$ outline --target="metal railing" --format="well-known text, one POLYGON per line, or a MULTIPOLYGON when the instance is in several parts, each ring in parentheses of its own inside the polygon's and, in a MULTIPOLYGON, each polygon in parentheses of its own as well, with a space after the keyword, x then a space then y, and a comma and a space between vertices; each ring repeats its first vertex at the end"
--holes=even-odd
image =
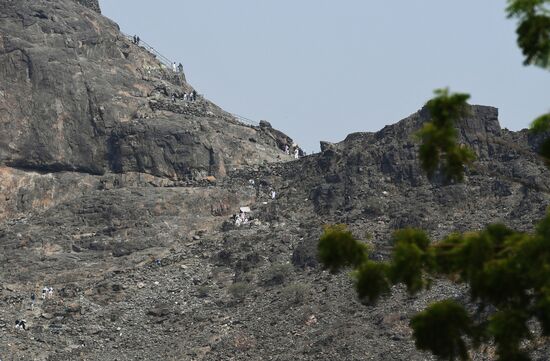
MULTIPOLYGON (((141 39, 137 45, 143 48, 153 55, 155 56, 155 58, 169 69, 171 69, 174 62, 162 54, 152 46, 146 42, 141 39)), ((236 114, 231 114, 235 119, 242 123, 254 126, 259 126, 259 122, 250 119, 240 115, 236 114)), ((134 41, 134 37, 121 31, 121 33, 125 38, 133 43, 134 41)), ((204 98, 205 98, 205 95, 199 95, 204 98)))
POLYGON ((243 123, 255 126, 259 126, 259 122, 257 122, 248 118, 235 114, 232 113, 231 115, 236 118, 236 119, 242 123, 243 123))
MULTIPOLYGON (((169 69, 172 67, 174 62, 162 54, 149 44, 141 39, 140 38, 139 44, 135 44, 139 46, 140 46, 155 56, 156 60, 157 59, 169 69)), ((128 40, 133 42, 134 38, 133 36, 121 32, 128 40)))

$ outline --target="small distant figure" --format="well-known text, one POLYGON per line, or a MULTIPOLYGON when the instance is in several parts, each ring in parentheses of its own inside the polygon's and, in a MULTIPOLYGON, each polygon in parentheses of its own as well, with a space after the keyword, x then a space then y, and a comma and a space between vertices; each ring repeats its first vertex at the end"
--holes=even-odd
POLYGON ((35 293, 32 293, 30 299, 31 297, 31 310, 35 309, 34 308, 35 303, 36 299, 36 297, 35 293))
POLYGON ((196 90, 193 90, 191 94, 192 94, 192 101, 196 101, 197 94, 196 90))
POLYGON ((15 328, 17 329, 21 329, 26 330, 26 321, 24 320, 16 320, 15 323, 15 328))
POLYGON ((180 63, 179 62, 178 69, 179 73, 183 73, 183 65, 180 63))
POLYGON ((288 144, 285 144, 284 149, 285 154, 289 155, 290 154, 289 151, 290 148, 289 148, 288 144))
POLYGON ((305 322, 306 325, 309 326, 315 325, 318 322, 316 316, 311 314, 305 322))
POLYGON ((240 219, 240 223, 243 224, 249 223, 248 222, 248 218, 246 214, 246 213, 241 211, 238 217, 240 219))
POLYGON ((184 101, 188 101, 188 97, 189 97, 187 93, 185 92, 183 96, 184 101))
POLYGON ((160 259, 156 259, 155 262, 155 263, 157 266, 161 266, 161 260, 160 259))
POLYGON ((48 288, 46 287, 45 286, 42 290, 42 294, 41 296, 43 300, 46 299, 46 293, 48 292, 48 288))
POLYGON ((299 149, 297 148, 295 148, 294 153, 294 157, 295 159, 299 159, 299 149))
POLYGON ((172 67, 174 72, 177 72, 177 67, 175 62, 173 62, 172 67))
POLYGON ((140 41, 140 40, 139 36, 135 35, 133 37, 133 42, 135 45, 139 45, 140 41))
POLYGON ((271 199, 275 199, 276 197, 276 192, 273 190, 271 190, 271 199))
POLYGON ((48 298, 52 298, 53 296, 53 289, 54 291, 53 287, 49 287, 47 293, 48 298))
POLYGON ((175 94, 172 94, 171 98, 172 102, 176 103, 174 102, 176 102, 176 98, 175 94))

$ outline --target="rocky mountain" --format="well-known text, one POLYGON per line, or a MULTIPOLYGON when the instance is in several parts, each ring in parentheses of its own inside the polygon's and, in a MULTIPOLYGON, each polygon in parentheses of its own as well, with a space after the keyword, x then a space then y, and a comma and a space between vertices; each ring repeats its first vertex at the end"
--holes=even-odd
MULTIPOLYGON (((99 14, 96 1, 0 1, 0 360, 428 360, 432 356, 416 351, 408 324, 410 317, 434 300, 449 297, 467 301, 464 288, 440 279, 430 291, 412 298, 397 286, 391 296, 374 306, 364 306, 356 298, 348 274, 332 275, 318 267, 315 246, 324 224, 347 223, 355 234, 373 247, 372 258, 385 259, 391 250, 391 231, 408 226, 425 228, 435 240, 453 231, 476 230, 493 221, 529 231, 550 204, 550 173, 535 153, 539 140, 524 132, 512 132, 500 128, 497 108, 472 105, 470 116, 458 124, 462 142, 475 149, 478 159, 463 184, 447 184, 440 180, 428 180, 420 169, 413 134, 430 116, 424 109, 375 133, 355 133, 338 144, 322 143, 322 152, 293 160, 281 150, 293 140, 264 122, 259 126, 244 124, 206 99, 189 102, 182 97, 193 90, 183 74, 168 69, 151 54, 121 34, 117 25, 99 14), (232 217, 242 206, 251 207, 250 222, 237 227, 232 217), (15 319, 26 319, 27 330, 15 330, 15 319), (41 298, 42 287, 53 287, 53 295, 41 298), (34 306, 29 295, 37 294, 34 306)), ((533 355, 543 361, 550 350, 544 343, 533 355)), ((475 355, 475 360, 490 359, 491 349, 475 355)))
MULTIPOLYGON (((35 176, 23 171, 34 170, 42 175, 63 172, 74 172, 93 175, 134 173, 156 176, 176 183, 224 176, 228 169, 282 159, 281 147, 293 140, 269 127, 255 127, 240 123, 232 116, 200 96, 197 102, 183 101, 184 93, 194 90, 185 80, 185 75, 168 69, 151 54, 122 35, 115 23, 72 1, 26 1, 22 2, 2 1, 0 51, 0 163, 6 166, 1 173, 5 183, 18 184, 9 188, 3 213, 25 211, 42 203, 55 202, 55 197, 27 192, 24 201, 14 199, 22 187, 33 188, 36 182, 47 183, 52 192, 61 190, 66 195, 86 191, 87 185, 79 183, 62 184, 66 179, 35 176)), ((98 3, 87 1, 88 6, 98 3)))

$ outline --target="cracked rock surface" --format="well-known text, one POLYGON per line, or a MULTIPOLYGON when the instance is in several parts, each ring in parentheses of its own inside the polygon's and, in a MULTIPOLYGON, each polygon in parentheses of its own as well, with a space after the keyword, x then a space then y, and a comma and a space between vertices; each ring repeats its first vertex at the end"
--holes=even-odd
MULTIPOLYGON (((293 141, 264 121, 260 126, 244 125, 205 98, 193 103, 183 100, 183 93, 193 90, 183 75, 164 70, 153 56, 121 35, 116 24, 94 11, 70 1, 0 1, 0 360, 81 360, 432 360, 430 355, 416 351, 408 324, 410 317, 437 299, 450 298, 468 302, 465 288, 444 280, 436 280, 431 290, 411 297, 399 286, 377 305, 363 306, 356 297, 348 274, 331 275, 320 268, 316 258, 316 245, 324 224, 347 223, 356 236, 371 245, 373 259, 384 260, 390 255, 392 230, 410 226, 424 228, 435 241, 451 232, 481 229, 488 223, 501 222, 520 230, 531 231, 550 203, 550 172, 535 153, 540 140, 523 131, 514 133, 499 127, 497 108, 472 105, 470 116, 457 124, 462 142, 474 148, 478 158, 463 184, 446 184, 440 179, 428 180, 420 169, 413 134, 430 115, 423 109, 375 133, 353 133, 340 143, 321 143, 322 152, 293 160, 280 150, 293 141), (251 207, 250 222, 237 227, 231 217, 242 207, 251 207), (13 328, 16 318, 28 321, 26 331, 13 328), (40 297, 43 286, 54 287, 53 296, 40 297), (38 295, 34 306, 29 295, 38 295)), ((543 339, 533 354, 535 360, 546 360, 550 350, 543 339)), ((473 353, 474 360, 491 360, 491 347, 484 353, 473 353)))
POLYGON ((183 101, 183 93, 193 90, 182 75, 168 70, 152 55, 123 36, 116 24, 93 11, 72 1, 3 1, 0 29, 0 162, 12 167, 42 171, 74 171, 95 174, 111 172, 140 172, 173 179, 197 179, 208 175, 223 176, 229 167, 279 160, 282 153, 277 138, 264 128, 244 125, 206 99, 199 97, 196 102, 183 101))

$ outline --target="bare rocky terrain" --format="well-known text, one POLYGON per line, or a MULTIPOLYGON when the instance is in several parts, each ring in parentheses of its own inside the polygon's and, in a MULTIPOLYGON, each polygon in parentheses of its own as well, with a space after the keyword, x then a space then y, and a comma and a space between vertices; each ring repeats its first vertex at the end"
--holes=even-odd
MULTIPOLYGON (((440 180, 428 180, 420 169, 413 134, 430 115, 423 109, 375 133, 354 133, 338 144, 321 143, 321 152, 294 160, 281 150, 293 140, 265 123, 257 126, 242 123, 203 97, 194 103, 183 101, 183 93, 193 90, 182 74, 173 74, 152 55, 123 36, 114 22, 100 15, 97 2, 84 0, 18 1, 0 0, 0 360, 430 360, 432 356, 416 351, 408 324, 410 317, 434 300, 448 297, 468 301, 464 288, 441 279, 429 291, 411 298, 399 287, 377 305, 364 306, 356 297, 348 274, 332 275, 321 269, 316 260, 316 244, 324 224, 347 223, 357 237, 372 245, 372 258, 383 260, 391 253, 391 231, 408 226, 425 228, 435 240, 451 232, 479 229, 489 223, 501 222, 521 230, 531 230, 550 204, 550 172, 535 153, 540 140, 523 131, 513 132, 500 128, 497 108, 472 105, 470 116, 458 125, 462 142, 475 149, 478 159, 463 184, 447 184, 440 180), (251 222, 236 228, 231 217, 243 206, 251 207, 251 222), (42 300, 39 294, 44 286, 54 287, 54 295, 42 300), (26 331, 14 329, 16 318, 28 321, 26 331), (38 297, 33 308, 30 297, 34 292, 38 297)), ((548 360, 549 346, 542 339, 533 359, 548 360)), ((474 355, 475 360, 491 360, 491 349, 474 355)))

